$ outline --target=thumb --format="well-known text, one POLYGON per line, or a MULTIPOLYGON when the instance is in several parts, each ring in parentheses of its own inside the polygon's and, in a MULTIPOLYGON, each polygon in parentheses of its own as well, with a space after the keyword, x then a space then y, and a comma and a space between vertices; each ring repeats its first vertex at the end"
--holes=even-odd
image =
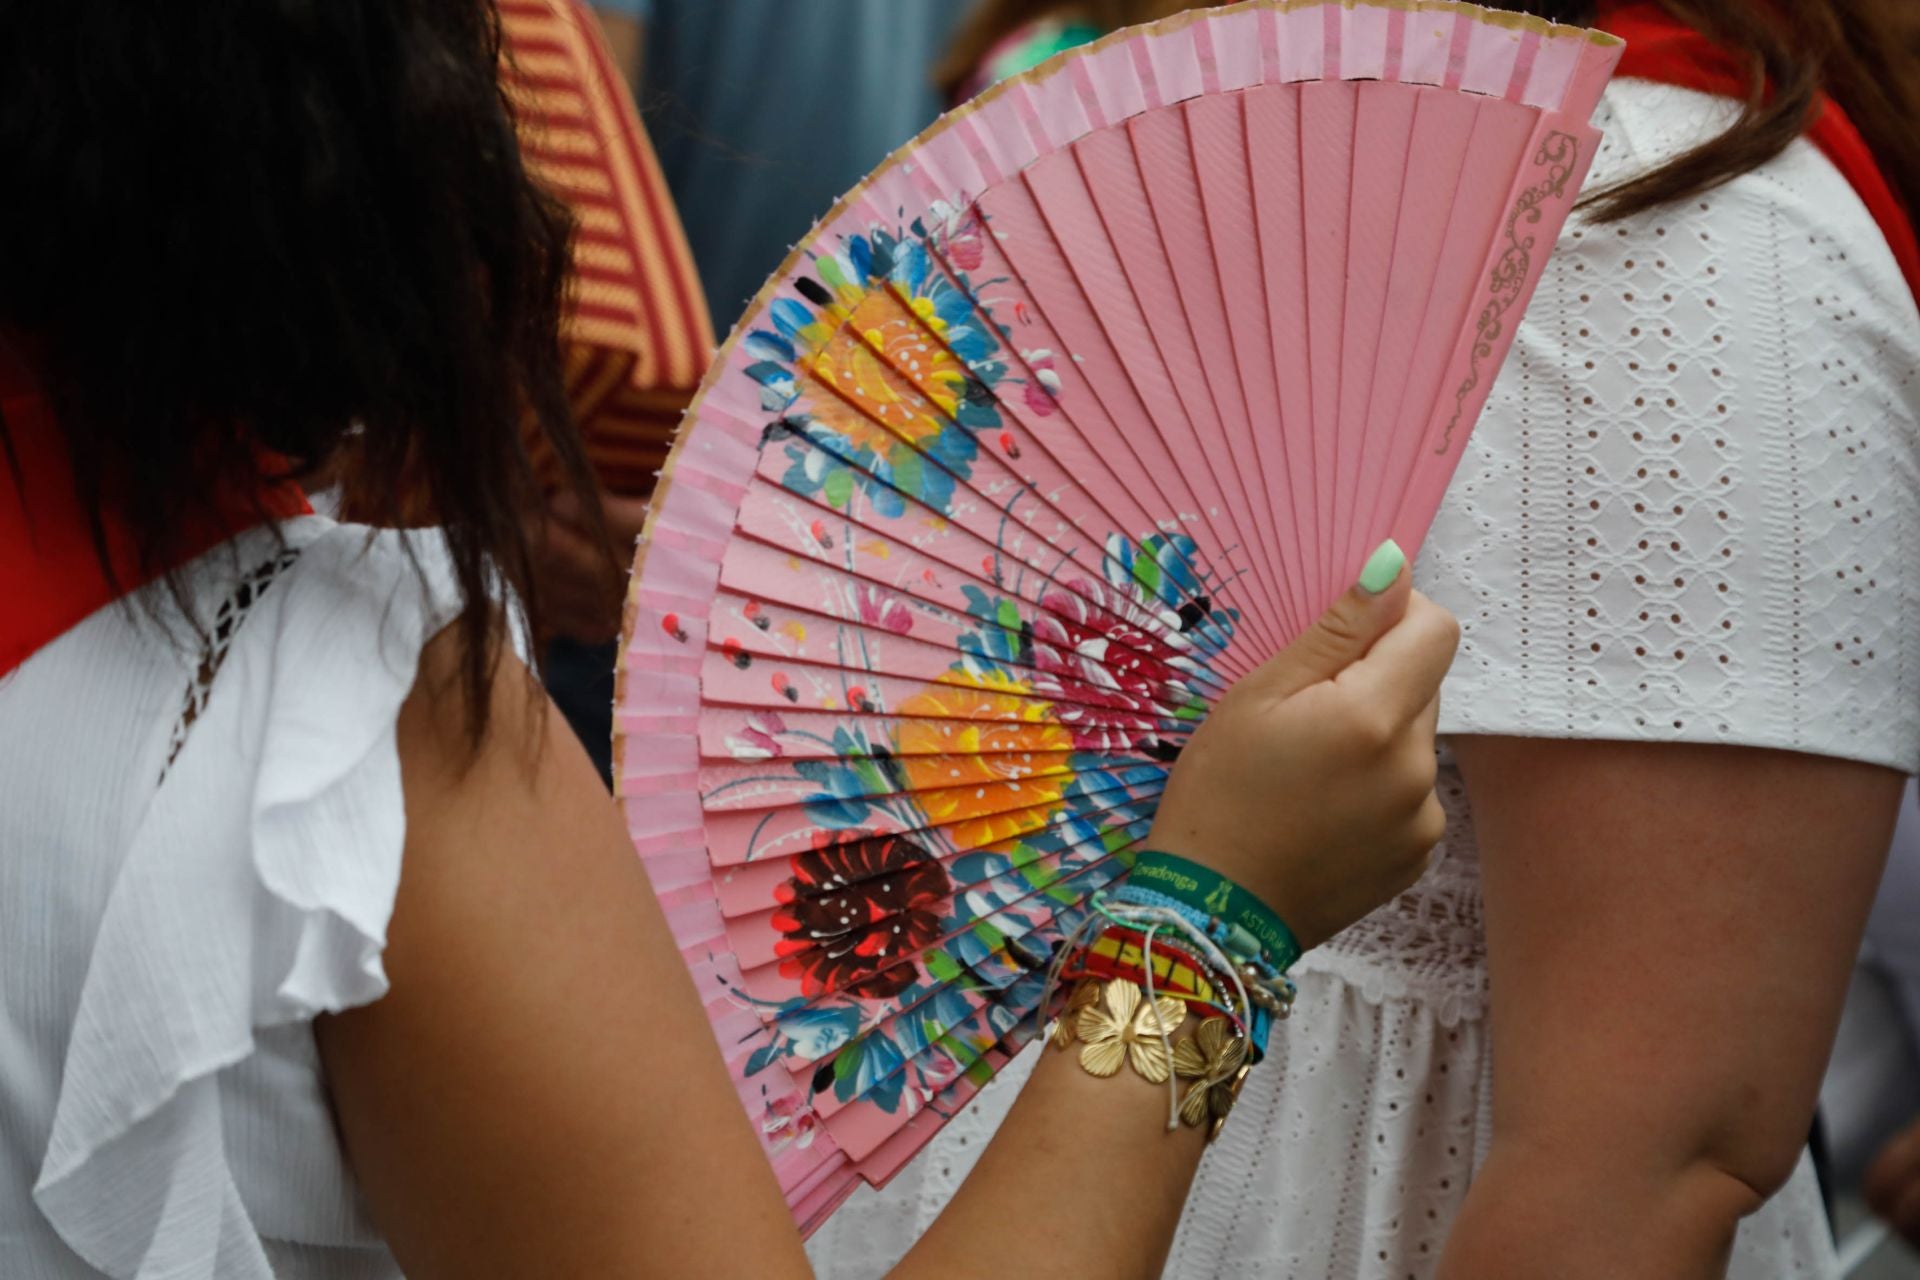
POLYGON ((1329 680, 1366 655, 1374 642, 1405 615, 1412 590, 1405 553, 1391 538, 1379 546, 1368 559, 1356 583, 1295 640, 1254 674, 1271 691, 1284 698, 1312 684, 1329 680))

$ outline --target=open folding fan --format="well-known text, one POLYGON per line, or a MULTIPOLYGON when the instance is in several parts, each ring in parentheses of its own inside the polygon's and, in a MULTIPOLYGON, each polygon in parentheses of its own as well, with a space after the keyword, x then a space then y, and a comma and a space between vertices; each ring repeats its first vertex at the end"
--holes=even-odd
POLYGON ((1130 30, 1055 60, 944 117, 842 200, 766 286, 711 370, 662 480, 633 574, 617 716, 619 782, 633 835, 799 1223, 811 1230, 860 1182, 883 1183, 1032 1036, 1050 952, 1145 835, 1171 761, 1215 698, 1314 619, 1388 535, 1412 549, 1424 533, 1595 151, 1591 111, 1620 51, 1611 37, 1439 0, 1257 0, 1130 30))

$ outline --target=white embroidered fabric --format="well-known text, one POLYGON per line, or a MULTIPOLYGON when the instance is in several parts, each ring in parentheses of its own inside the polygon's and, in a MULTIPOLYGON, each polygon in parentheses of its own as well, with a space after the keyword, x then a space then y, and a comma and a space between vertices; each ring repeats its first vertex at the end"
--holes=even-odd
MULTIPOLYGON (((1849 187, 1808 142, 1694 202, 1605 227, 1575 221, 1564 235, 1417 567, 1419 584, 1462 619, 1463 644, 1443 696, 1442 730, 1456 733, 1737 743, 1861 759, 1912 771, 1920 762, 1920 435, 1920 322, 1881 235, 1849 187)), ((1429 1277, 1491 1133, 1489 1005, 1473 811, 1457 772, 1442 769, 1448 836, 1423 883, 1300 963, 1300 1000, 1270 1062, 1251 1076, 1233 1120, 1204 1162, 1166 1273, 1175 1277, 1419 1280, 1429 1277)), ((1017 1091, 1024 1060, 881 1193, 858 1193, 814 1239, 809 1253, 829 1280, 876 1276, 901 1255, 950 1197, 1017 1091)), ((1730 104, 1683 90, 1625 80, 1610 87, 1596 121, 1607 134, 1589 189, 1661 162, 1725 125, 1730 104)), ((1742 1227, 1730 1276, 1743 1280, 1833 1275, 1834 1254, 1808 1160, 1785 1190, 1742 1227)))

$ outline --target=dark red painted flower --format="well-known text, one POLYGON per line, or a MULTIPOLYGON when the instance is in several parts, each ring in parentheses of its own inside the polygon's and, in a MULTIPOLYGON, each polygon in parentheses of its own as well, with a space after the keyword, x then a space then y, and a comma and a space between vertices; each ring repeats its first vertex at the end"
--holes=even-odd
POLYGON ((772 919, 782 938, 776 945, 783 975, 799 980, 807 997, 838 991, 866 998, 886 998, 901 991, 917 977, 917 966, 894 963, 929 946, 940 937, 941 907, 952 891, 945 867, 917 843, 896 835, 877 835, 825 846, 796 857, 794 876, 777 892, 781 902, 772 919))
POLYGON ((1031 630, 1036 693, 1062 699, 1057 712, 1083 750, 1128 749, 1155 735, 1158 726, 1191 698, 1184 677, 1176 665, 1182 655, 1165 634, 1126 619, 1139 611, 1098 583, 1082 581, 1071 584, 1072 590, 1051 589, 1045 592, 1031 630))

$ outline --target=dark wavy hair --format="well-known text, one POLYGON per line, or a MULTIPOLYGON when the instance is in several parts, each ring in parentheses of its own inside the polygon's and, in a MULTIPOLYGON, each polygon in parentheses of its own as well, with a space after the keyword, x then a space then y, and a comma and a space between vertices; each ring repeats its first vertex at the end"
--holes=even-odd
POLYGON ((83 502, 127 522, 154 565, 166 565, 183 516, 211 506, 224 487, 259 488, 260 447, 289 460, 298 476, 344 473, 353 510, 371 523, 401 525, 424 515, 443 526, 461 592, 468 727, 479 741, 504 628, 495 589, 503 579, 537 617, 525 521, 541 497, 520 434, 531 415, 591 507, 589 475, 562 393, 557 336, 571 225, 563 208, 528 178, 499 79, 499 18, 489 0, 0 0, 0 322, 44 382, 72 455, 83 502))

